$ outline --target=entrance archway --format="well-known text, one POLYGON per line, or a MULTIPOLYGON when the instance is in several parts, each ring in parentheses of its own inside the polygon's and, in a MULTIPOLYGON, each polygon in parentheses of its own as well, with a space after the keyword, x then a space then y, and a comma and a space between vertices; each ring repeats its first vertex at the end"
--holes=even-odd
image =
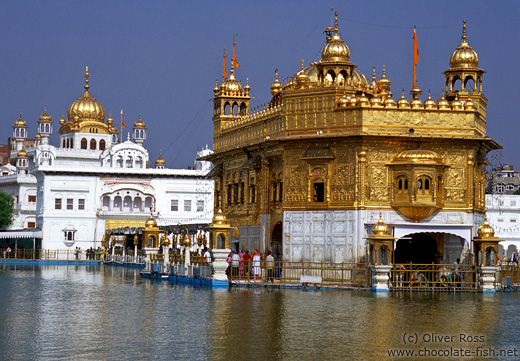
POLYGON ((282 247, 283 233, 283 229, 282 222, 277 222, 273 229, 271 240, 271 244, 273 252, 273 256, 277 259, 282 259, 283 252, 282 247))
POLYGON ((404 264, 408 263, 425 264, 436 263, 436 259, 439 253, 437 241, 430 235, 423 233, 417 233, 407 237, 402 238, 397 241, 394 257, 394 264, 404 264))

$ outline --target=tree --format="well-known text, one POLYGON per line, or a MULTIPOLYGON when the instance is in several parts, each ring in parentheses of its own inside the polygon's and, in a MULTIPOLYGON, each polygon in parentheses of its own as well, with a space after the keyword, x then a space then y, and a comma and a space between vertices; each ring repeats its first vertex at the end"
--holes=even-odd
POLYGON ((6 228, 12 224, 13 218, 13 200, 11 196, 3 192, 0 192, 0 229, 6 228))

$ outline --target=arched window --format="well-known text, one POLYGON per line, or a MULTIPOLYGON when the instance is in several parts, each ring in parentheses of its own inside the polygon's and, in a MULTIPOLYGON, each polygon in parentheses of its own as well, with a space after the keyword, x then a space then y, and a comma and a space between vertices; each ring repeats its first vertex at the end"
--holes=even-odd
POLYGON ((101 150, 105 150, 106 146, 106 144, 105 140, 101 139, 99 142, 99 149, 101 150))
POLYGON ((97 143, 95 139, 91 139, 90 144, 90 148, 91 150, 95 150, 96 148, 97 143))
POLYGON ((408 180, 406 176, 399 176, 397 179, 397 193, 403 194, 404 193, 408 193, 408 180))
POLYGON ((131 211, 132 209, 132 198, 129 196, 125 196, 123 203, 123 211, 126 212, 131 211))
POLYGON ((114 199, 114 205, 113 209, 118 211, 122 211, 122 200, 120 196, 116 196, 114 199))
POLYGON ((138 197, 137 196, 134 200, 133 211, 140 212, 142 211, 142 199, 138 197))
POLYGON ((81 141, 81 149, 87 149, 88 142, 87 141, 84 137, 81 141))
POLYGON ((425 175, 421 175, 417 180, 417 190, 419 194, 430 194, 431 192, 431 181, 430 177, 425 175))

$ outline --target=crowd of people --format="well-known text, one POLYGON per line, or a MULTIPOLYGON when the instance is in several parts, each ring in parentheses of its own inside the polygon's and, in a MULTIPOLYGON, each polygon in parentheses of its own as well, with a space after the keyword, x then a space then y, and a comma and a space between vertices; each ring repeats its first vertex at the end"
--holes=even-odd
POLYGON ((275 267, 275 260, 271 251, 260 253, 256 248, 250 253, 248 249, 246 251, 233 249, 228 255, 226 259, 228 266, 226 270, 226 273, 229 279, 254 279, 258 280, 264 278, 272 283, 279 272, 276 272, 279 267, 275 267))

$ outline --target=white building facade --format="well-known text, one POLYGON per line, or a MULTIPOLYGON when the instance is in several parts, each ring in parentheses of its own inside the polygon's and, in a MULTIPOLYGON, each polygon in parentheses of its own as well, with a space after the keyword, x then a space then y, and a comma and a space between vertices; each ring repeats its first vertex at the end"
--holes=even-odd
MULTIPOLYGON (((16 169, 6 168, 0 178, 0 190, 12 195, 15 202, 15 219, 11 229, 39 227, 43 232, 41 248, 59 250, 96 247, 101 246, 106 230, 121 227, 142 227, 152 213, 159 226, 201 223, 211 223, 213 215, 213 181, 204 177, 212 166, 207 162, 197 162, 195 169, 167 169, 161 155, 155 162, 155 167, 151 169, 149 155, 143 144, 146 139, 146 125, 140 118, 133 124, 131 140, 129 134, 126 141, 120 142, 120 134, 111 117, 105 120, 105 109, 89 93, 89 73, 87 68, 84 94, 70 105, 67 114, 68 120, 60 119, 60 141, 58 146, 49 145, 49 138, 53 131, 53 122, 46 110, 39 119, 35 146, 24 150, 23 143, 28 134, 28 126, 20 116, 13 127, 13 143, 11 158, 16 164, 16 169)), ((198 152, 200 156, 210 154, 211 150, 207 148, 198 152)))
POLYGON ((487 217, 490 224, 492 224, 495 231, 495 236, 502 240, 500 244, 509 259, 511 259, 512 253, 520 251, 520 195, 492 194, 486 194, 486 205, 487 217))

